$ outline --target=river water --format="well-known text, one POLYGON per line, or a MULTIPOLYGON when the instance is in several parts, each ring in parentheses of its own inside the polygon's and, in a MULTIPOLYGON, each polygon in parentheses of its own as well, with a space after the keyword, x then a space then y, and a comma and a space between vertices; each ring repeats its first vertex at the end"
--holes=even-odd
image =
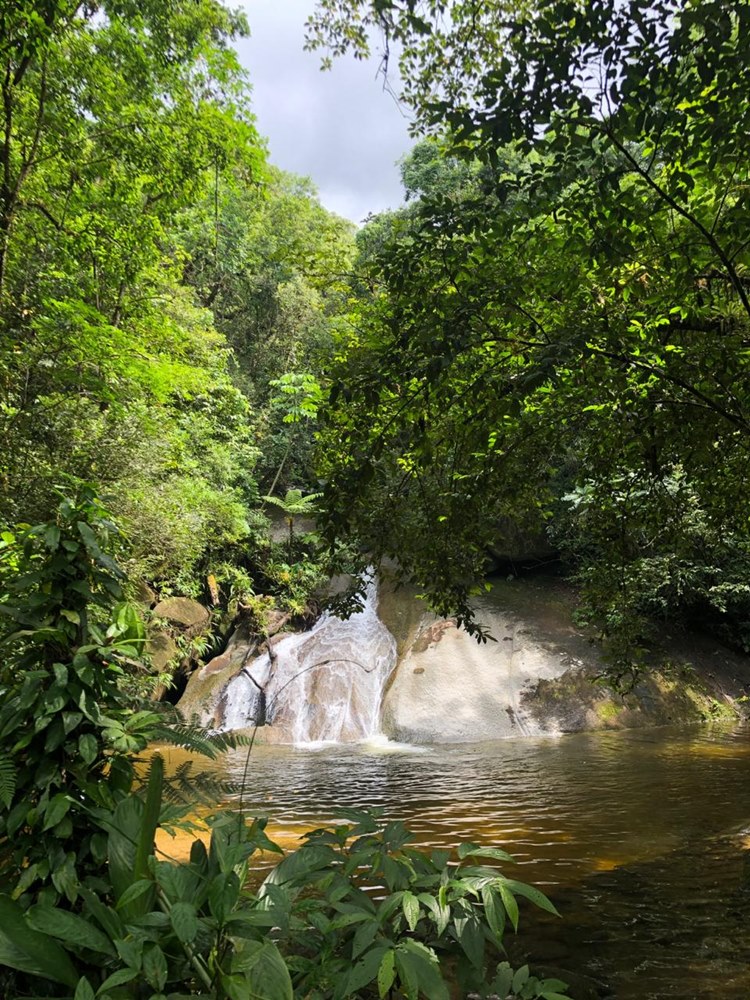
POLYGON ((542 887, 559 907, 562 921, 522 910, 521 933, 509 946, 513 959, 581 977, 578 998, 601 996, 627 1000, 658 1000, 662 998, 744 1000, 750 999, 750 890, 743 887, 746 847, 750 848, 750 729, 713 727, 609 732, 418 748, 382 742, 312 747, 255 746, 246 770, 245 752, 233 752, 224 763, 227 777, 239 782, 245 776, 242 806, 249 814, 270 816, 269 833, 287 847, 308 829, 338 819, 343 807, 379 807, 387 819, 404 819, 421 846, 450 846, 469 840, 504 847, 518 859, 511 874, 542 887))

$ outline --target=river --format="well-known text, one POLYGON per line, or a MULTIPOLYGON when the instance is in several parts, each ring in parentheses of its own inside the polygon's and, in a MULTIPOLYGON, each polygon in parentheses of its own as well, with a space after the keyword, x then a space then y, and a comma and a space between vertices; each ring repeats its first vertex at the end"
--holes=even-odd
MULTIPOLYGON (((515 960, 586 976, 588 994, 627 1000, 658 1000, 662 998, 746 1000, 750 995, 750 890, 743 888, 745 846, 750 847, 750 729, 711 727, 620 731, 417 748, 376 740, 369 743, 313 747, 254 746, 247 771, 241 805, 250 815, 268 815, 270 835, 290 848, 307 829, 338 819, 343 807, 378 807, 387 819, 404 819, 421 846, 453 846, 467 839, 504 847, 516 857, 513 875, 543 888, 557 904, 562 921, 523 911, 520 935, 509 946, 515 960)), ((226 777, 241 782, 246 770, 246 752, 235 751, 221 764, 226 777)))

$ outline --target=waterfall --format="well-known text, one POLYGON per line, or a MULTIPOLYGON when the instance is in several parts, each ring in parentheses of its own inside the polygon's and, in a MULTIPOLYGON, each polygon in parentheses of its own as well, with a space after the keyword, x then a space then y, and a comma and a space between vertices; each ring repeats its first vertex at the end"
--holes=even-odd
POLYGON ((364 608, 345 621, 325 613, 310 631, 285 638, 244 668, 228 685, 224 696, 223 729, 237 729, 264 723, 273 728, 275 741, 299 744, 327 741, 354 741, 376 734, 380 729, 380 709, 385 685, 396 664, 396 642, 377 614, 377 583, 372 578, 367 584, 364 608))

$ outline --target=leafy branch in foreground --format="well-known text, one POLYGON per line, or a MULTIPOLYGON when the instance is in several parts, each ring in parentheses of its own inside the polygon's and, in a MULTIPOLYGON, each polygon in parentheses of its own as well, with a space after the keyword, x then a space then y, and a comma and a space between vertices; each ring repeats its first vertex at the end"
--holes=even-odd
POLYGON ((212 818, 210 844, 194 841, 188 863, 159 859, 153 848, 163 785, 163 761, 153 760, 144 799, 129 795, 112 811, 98 811, 92 819, 106 835, 106 868, 102 870, 98 894, 82 887, 76 912, 44 900, 28 908, 0 895, 0 964, 22 973, 33 987, 40 978, 59 985, 53 995, 77 1000, 164 997, 168 984, 176 989, 171 999, 204 994, 220 1000, 267 1000, 373 998, 449 1000, 445 970, 465 989, 489 996, 566 1000, 564 981, 532 977, 526 966, 516 970, 497 960, 507 922, 517 929, 520 896, 554 914, 556 910, 541 892, 476 862, 480 859, 511 861, 503 851, 465 843, 458 848, 458 861, 449 861, 449 852, 437 851, 430 856, 406 846, 411 837, 399 822, 382 825, 368 813, 352 814, 353 822, 309 834, 303 847, 285 857, 254 893, 246 889, 252 857, 281 851, 264 833, 265 821, 247 822, 241 814, 226 811, 212 818))

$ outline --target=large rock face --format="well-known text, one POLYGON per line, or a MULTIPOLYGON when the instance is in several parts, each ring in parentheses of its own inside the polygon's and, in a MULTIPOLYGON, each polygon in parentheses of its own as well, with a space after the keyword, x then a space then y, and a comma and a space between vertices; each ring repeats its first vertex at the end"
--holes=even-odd
MULTIPOLYGON (((555 719, 540 721, 527 707, 527 697, 542 680, 552 682, 570 670, 580 668, 582 655, 591 655, 589 649, 569 627, 553 639, 526 617, 521 617, 502 602, 484 601, 478 605, 478 619, 490 628, 494 641, 480 644, 451 621, 439 620, 422 609, 415 625, 412 617, 409 636, 402 633, 401 655, 397 672, 383 702, 383 731, 393 738, 404 742, 469 742, 538 734, 559 729, 555 719)), ((391 613, 386 602, 381 611, 388 620, 391 613)), ((392 622, 398 631, 400 622, 392 622)))
POLYGON ((572 624, 573 592, 563 581, 548 577, 495 581, 492 596, 478 603, 478 619, 490 628, 494 641, 481 646, 451 623, 435 619, 415 597, 383 590, 379 613, 398 637, 399 664, 383 702, 383 732, 395 739, 414 743, 463 742, 580 731, 693 722, 738 717, 738 699, 750 689, 750 662, 701 637, 668 637, 663 653, 654 655, 651 667, 631 692, 622 695, 596 680, 603 668, 598 646, 572 624))
POLYGON ((227 650, 193 675, 180 705, 185 715, 194 715, 209 726, 242 728, 259 721, 270 723, 257 731, 263 741, 297 742, 356 739, 380 730, 397 741, 416 743, 480 741, 597 729, 681 723, 736 717, 739 697, 750 692, 749 660, 726 651, 710 640, 674 637, 631 693, 622 696, 594 679, 603 671, 598 646, 572 624, 574 596, 569 586, 553 577, 496 581, 492 594, 478 604, 478 619, 489 628, 495 640, 481 645, 450 621, 436 619, 412 593, 391 588, 386 580, 380 590, 376 618, 373 598, 368 599, 367 611, 344 622, 325 618, 306 634, 277 638, 270 652, 254 638, 237 633, 227 650))
POLYGON ((561 677, 571 665, 563 654, 557 655, 525 637, 522 623, 505 614, 501 638, 496 642, 481 645, 450 622, 425 623, 414 644, 401 661, 395 678, 385 698, 383 709, 383 729, 390 737, 407 742, 458 742, 490 740, 540 733, 545 729, 528 711, 523 703, 524 693, 541 680, 561 677))

